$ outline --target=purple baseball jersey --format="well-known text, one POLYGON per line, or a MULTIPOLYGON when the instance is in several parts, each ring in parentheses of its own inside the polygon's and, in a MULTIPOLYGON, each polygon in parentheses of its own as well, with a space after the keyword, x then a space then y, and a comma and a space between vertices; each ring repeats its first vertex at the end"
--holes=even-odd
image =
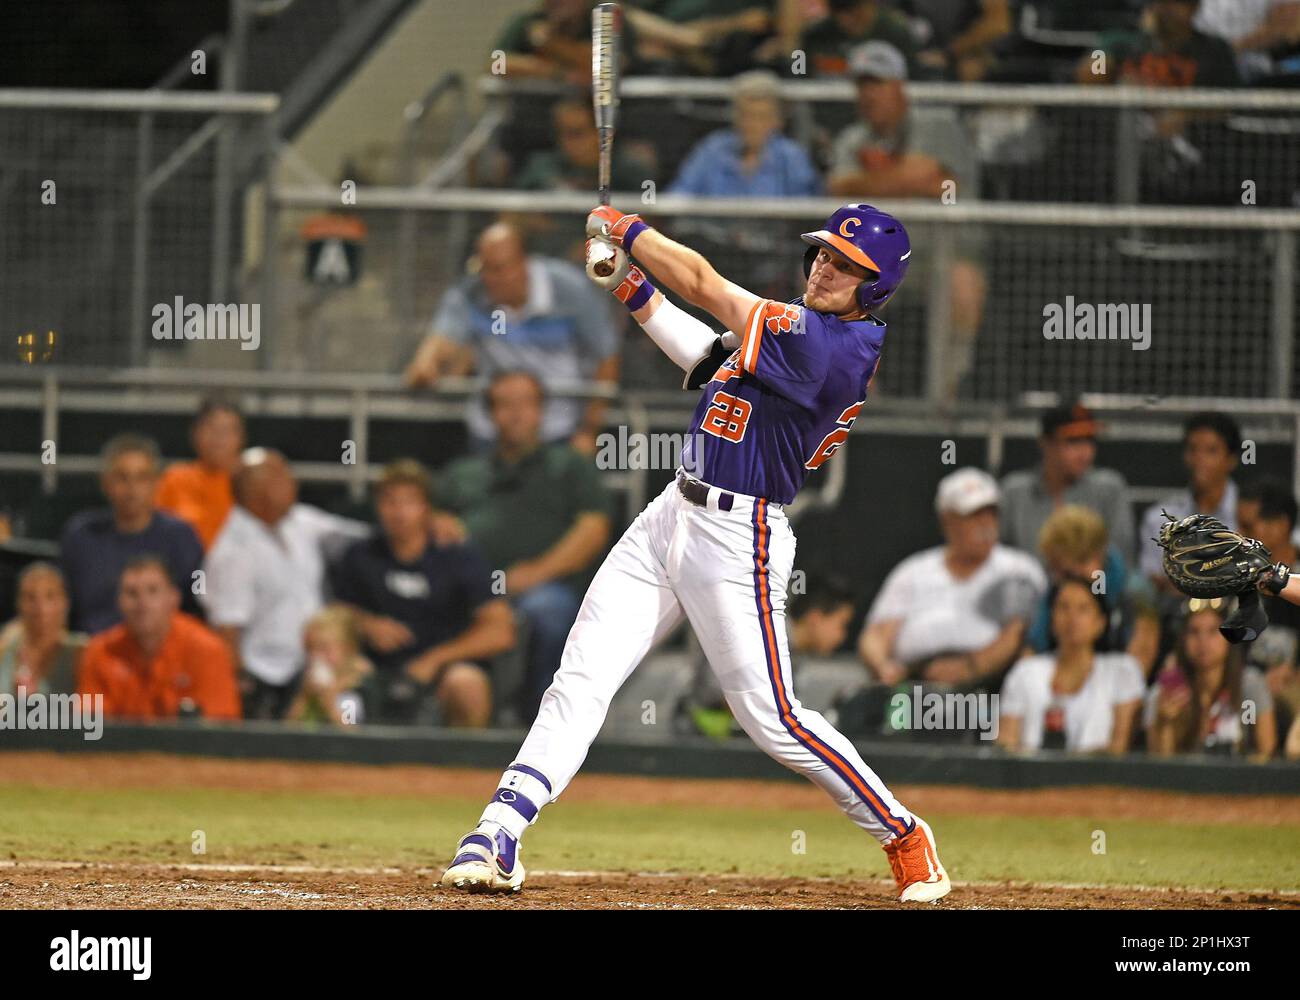
POLYGON ((806 308, 798 298, 791 305, 762 299, 750 312, 741 346, 719 367, 702 393, 683 455, 683 465, 690 474, 716 487, 784 504, 792 501, 808 475, 840 448, 866 398, 868 384, 877 367, 887 325, 874 318, 850 322, 806 308))

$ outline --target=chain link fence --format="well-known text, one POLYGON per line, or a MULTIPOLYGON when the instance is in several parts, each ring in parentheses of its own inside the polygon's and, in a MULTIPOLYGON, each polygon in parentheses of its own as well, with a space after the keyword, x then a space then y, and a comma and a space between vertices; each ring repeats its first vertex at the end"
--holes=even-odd
POLYGON ((265 125, 277 105, 274 96, 13 90, 0 92, 0 336, 6 349, 0 363, 144 364, 152 351, 183 348, 182 341, 160 342, 151 336, 155 304, 249 301, 249 289, 236 287, 242 218, 240 190, 267 156, 271 136, 265 125))
MULTIPOLYGON (((1296 236, 1300 211, 1272 209, 1040 206, 976 203, 949 206, 902 201, 880 202, 908 225, 915 248, 907 281, 882 315, 892 326, 880 370, 880 392, 905 399, 1000 401, 1034 391, 1287 398, 1300 389, 1293 345, 1297 312, 1296 236)), ((474 235, 502 214, 518 220, 532 235, 534 250, 581 262, 583 214, 593 199, 582 194, 359 189, 356 212, 368 224, 369 291, 339 290, 331 301, 318 299, 315 320, 278 344, 287 358, 313 358, 333 370, 397 371, 424 332, 440 294, 462 278, 474 235), (396 253, 398 216, 412 211, 419 216, 421 290, 412 320, 375 307, 396 253)), ((705 254, 722 274, 759 294, 783 301, 802 294, 802 245, 798 234, 816 226, 839 205, 833 198, 765 201, 663 197, 646 206, 630 193, 613 199, 618 206, 639 208, 651 223, 705 254)), ((278 195, 286 233, 338 201, 332 193, 290 187, 278 195)), ((662 388, 672 377, 649 362, 624 366, 630 387, 662 388)), ((302 270, 281 275, 280 294, 296 302, 313 293, 302 270)), ((628 323, 628 348, 642 339, 628 323)))
MULTIPOLYGON (((985 200, 1113 204, 1240 205, 1247 196, 1252 204, 1274 207, 1300 206, 1300 93, 1293 91, 1150 88, 1100 86, 915 83, 904 88, 914 131, 947 131, 970 150, 977 177, 977 196, 985 200)), ((652 182, 662 191, 672 184, 685 157, 702 137, 731 123, 732 81, 723 79, 677 79, 642 77, 623 80, 620 89, 619 138, 622 142, 649 142, 653 148, 652 182)), ((823 175, 831 169, 831 146, 843 130, 862 119, 857 88, 849 81, 787 80, 780 84, 788 134, 802 144, 823 175)), ((478 88, 489 102, 506 110, 506 124, 498 136, 502 153, 517 164, 552 143, 549 110, 558 96, 575 93, 551 82, 484 76, 478 88)))
MULTIPOLYGON (((264 303, 258 366, 269 370, 395 373, 409 360, 440 298, 465 272, 476 234, 503 214, 525 228, 534 251, 581 263, 581 219, 594 197, 584 192, 517 192, 473 188, 475 157, 454 149, 446 160, 459 164, 406 188, 361 188, 346 200, 336 188, 258 186, 272 148, 274 97, 0 91, 0 328, 11 362, 138 366, 188 358, 186 344, 153 339, 152 310, 160 303, 264 303), (330 242, 341 238, 352 255, 343 280, 320 280, 330 242), (244 201, 265 191, 263 243, 244 231, 244 201)), ((1295 354, 1297 210, 1288 194, 1300 165, 1286 128, 1264 128, 1251 139, 1224 141, 1225 175, 1256 181, 1258 199, 1205 206, 1138 204, 1146 187, 1141 157, 1120 141, 1124 117, 1178 113, 1227 122, 1284 122, 1300 114, 1300 95, 1258 91, 1135 91, 1125 88, 923 86, 910 88, 915 103, 946 107, 974 127, 982 164, 981 199, 882 202, 907 222, 916 248, 908 281, 884 315, 893 327, 878 386, 885 397, 941 403, 1009 400, 1033 391, 1285 398, 1300 390, 1295 354), (990 153, 1002 149, 1034 154, 1023 166, 1038 179, 992 183, 990 153), (1059 145, 1064 132, 1042 127, 1057 112, 1097 117, 1075 145, 1059 145), (988 113, 1028 123, 1028 132, 989 133, 988 113), (1014 140, 1038 130, 1042 145, 1014 140)), ((660 186, 613 198, 704 254, 728 277, 766 297, 788 300, 802 291, 800 232, 821 223, 840 199, 688 199, 664 195, 660 186)), ((698 123, 702 133, 724 122, 730 81, 633 79, 624 86, 620 138, 654 135, 687 148, 695 108, 711 109, 698 123)), ((819 106, 853 112, 850 83, 786 82, 793 133, 816 143, 819 106)), ((625 323, 625 381, 631 388, 661 388, 673 374, 629 322, 625 323)), ((481 144, 486 131, 514 137, 518 110, 500 106, 547 93, 487 80, 500 127, 474 130, 464 141, 481 144)))

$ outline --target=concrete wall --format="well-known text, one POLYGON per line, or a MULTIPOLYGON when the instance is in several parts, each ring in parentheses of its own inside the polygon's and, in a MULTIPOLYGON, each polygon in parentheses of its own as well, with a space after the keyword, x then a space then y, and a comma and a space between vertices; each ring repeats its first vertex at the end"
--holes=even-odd
MULTIPOLYGON (((377 46, 372 55, 296 139, 293 150, 313 169, 331 182, 338 178, 344 161, 351 155, 367 173, 384 174, 390 165, 388 158, 399 142, 404 105, 420 96, 446 70, 458 70, 470 82, 485 71, 492 46, 507 22, 516 14, 536 6, 532 0, 422 0, 377 46)), ((471 112, 481 109, 481 101, 471 87, 471 112)))

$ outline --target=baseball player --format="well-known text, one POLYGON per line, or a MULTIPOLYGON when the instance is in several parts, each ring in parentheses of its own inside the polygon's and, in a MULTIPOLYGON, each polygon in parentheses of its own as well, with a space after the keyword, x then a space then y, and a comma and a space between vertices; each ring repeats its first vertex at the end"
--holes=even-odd
POLYGON ((819 714, 805 709, 792 692, 784 612, 796 543, 784 510, 808 475, 841 447, 864 404, 887 328, 874 314, 900 287, 911 253, 908 235, 899 220, 866 204, 850 204, 837 211, 822 229, 805 234, 805 294, 787 304, 763 299, 721 277, 700 254, 664 236, 639 218, 603 205, 589 214, 587 232, 596 251, 614 264, 612 275, 591 278, 614 293, 658 346, 685 372, 684 387, 703 390, 675 480, 641 512, 609 554, 591 583, 553 679, 529 733, 474 830, 462 838, 441 884, 466 891, 518 891, 525 880, 518 841, 542 808, 561 794, 581 765, 617 690, 651 648, 686 618, 698 637, 736 720, 766 753, 823 787, 850 819, 884 846, 902 901, 933 902, 951 891, 929 825, 901 805, 848 741, 819 714), (721 336, 668 301, 629 259, 630 254, 683 299, 706 310, 726 328, 721 336))

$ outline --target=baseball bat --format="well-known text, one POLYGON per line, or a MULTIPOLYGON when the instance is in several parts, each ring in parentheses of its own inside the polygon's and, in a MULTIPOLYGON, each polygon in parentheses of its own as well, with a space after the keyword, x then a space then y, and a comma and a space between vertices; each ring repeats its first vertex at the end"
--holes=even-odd
MULTIPOLYGON (((599 138, 598 191, 601 205, 608 205, 610 201, 612 155, 618 105, 619 60, 622 23, 622 13, 618 3, 600 3, 592 9, 592 79, 594 116, 599 138)), ((613 260, 599 260, 592 266, 596 274, 606 276, 613 272, 613 260)))

